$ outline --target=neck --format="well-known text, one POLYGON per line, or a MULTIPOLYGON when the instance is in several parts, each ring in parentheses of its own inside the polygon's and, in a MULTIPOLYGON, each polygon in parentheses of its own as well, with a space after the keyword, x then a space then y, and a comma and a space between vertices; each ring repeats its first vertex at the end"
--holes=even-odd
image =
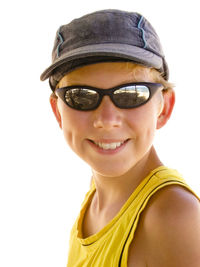
POLYGON ((163 165, 159 159, 153 146, 150 150, 140 162, 126 173, 121 176, 117 177, 107 177, 103 176, 98 173, 93 172, 93 176, 95 183, 96 188, 96 192, 94 197, 94 201, 95 211, 99 212, 114 206, 119 208, 123 206, 123 205, 127 200, 136 188, 149 173, 154 169, 158 167, 163 165))

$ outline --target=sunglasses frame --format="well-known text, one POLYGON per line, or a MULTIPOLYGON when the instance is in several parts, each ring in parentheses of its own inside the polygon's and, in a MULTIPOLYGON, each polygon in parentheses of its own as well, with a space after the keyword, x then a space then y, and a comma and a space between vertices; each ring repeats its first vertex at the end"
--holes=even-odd
POLYGON ((138 82, 136 83, 128 83, 120 85, 117 86, 112 88, 106 89, 102 89, 86 85, 76 85, 58 88, 55 90, 55 94, 63 100, 66 105, 73 109, 81 111, 89 111, 97 109, 101 103, 103 98, 105 95, 109 96, 113 104, 117 107, 121 109, 129 109, 138 107, 143 105, 147 103, 158 90, 158 89, 162 88, 163 91, 164 87, 163 85, 159 83, 142 82, 138 82), (131 86, 139 86, 137 85, 146 86, 149 90, 149 96, 147 100, 132 107, 120 106, 114 101, 113 97, 113 93, 121 88, 131 86), (65 95, 67 91, 71 90, 72 89, 87 89, 92 90, 98 93, 99 97, 98 101, 94 107, 87 109, 78 109, 76 108, 71 106, 66 102, 65 95))

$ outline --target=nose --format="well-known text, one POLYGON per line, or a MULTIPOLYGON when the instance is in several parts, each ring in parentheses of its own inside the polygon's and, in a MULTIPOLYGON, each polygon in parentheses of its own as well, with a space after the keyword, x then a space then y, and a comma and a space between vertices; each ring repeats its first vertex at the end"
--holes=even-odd
POLYGON ((110 130, 113 128, 120 127, 122 123, 122 111, 113 104, 109 96, 104 96, 100 105, 94 112, 94 120, 93 122, 94 128, 101 128, 106 130, 110 130))

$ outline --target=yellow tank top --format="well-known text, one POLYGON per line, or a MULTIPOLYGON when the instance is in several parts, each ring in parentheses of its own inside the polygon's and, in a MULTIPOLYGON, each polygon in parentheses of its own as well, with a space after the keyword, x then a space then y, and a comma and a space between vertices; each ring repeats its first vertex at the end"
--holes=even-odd
POLYGON ((88 205, 95 191, 95 186, 93 185, 88 193, 87 193, 79 215, 72 229, 71 234, 67 267, 127 267, 128 251, 130 245, 133 239, 138 223, 141 212, 143 211, 152 195, 156 193, 160 189, 166 186, 174 184, 182 186, 186 188, 198 198, 196 194, 192 191, 178 172, 163 166, 161 166, 152 171, 139 185, 134 191, 127 201, 118 213, 102 230, 95 234, 84 239, 82 237, 82 224, 84 215, 88 205))

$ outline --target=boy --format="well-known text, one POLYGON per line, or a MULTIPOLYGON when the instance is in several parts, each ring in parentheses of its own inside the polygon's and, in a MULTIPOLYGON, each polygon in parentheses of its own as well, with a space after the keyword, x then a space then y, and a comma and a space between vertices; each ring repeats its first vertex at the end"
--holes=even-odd
POLYGON ((170 117, 175 101, 175 96, 171 85, 168 81, 168 67, 157 34, 148 21, 139 14, 116 10, 103 10, 85 16, 75 20, 68 24, 60 27, 56 35, 53 51, 53 63, 41 76, 42 81, 48 78, 53 92, 50 98, 52 109, 67 142, 74 152, 91 166, 93 174, 91 188, 84 200, 80 214, 71 232, 68 267, 88 266, 103 267, 119 266, 156 267, 200 267, 200 207, 198 198, 185 182, 177 171, 165 167, 159 158, 153 146, 153 141, 156 130, 164 126, 170 117))

